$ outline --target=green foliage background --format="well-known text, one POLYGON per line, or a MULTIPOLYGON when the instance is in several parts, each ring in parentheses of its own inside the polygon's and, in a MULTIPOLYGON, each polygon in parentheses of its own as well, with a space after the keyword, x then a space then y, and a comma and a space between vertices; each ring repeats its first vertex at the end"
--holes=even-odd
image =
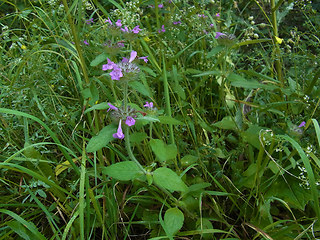
POLYGON ((0 89, 0 239, 314 239, 319 238, 319 166, 320 129, 319 124, 319 21, 319 4, 311 1, 256 0, 252 1, 195 1, 177 0, 167 1, 59 0, 8 1, 2 0, 0 4, 0 89), (135 50, 139 57, 148 56, 148 62, 135 59, 140 70, 138 77, 129 82, 112 80, 108 71, 102 71, 102 65, 107 63, 107 57, 116 63, 135 50), (109 109, 108 102, 118 107, 128 106, 135 112, 136 124, 128 129, 123 122, 124 140, 115 139, 113 135, 117 130, 119 121, 109 109), (114 24, 119 18, 130 30, 138 25, 142 30, 138 34, 126 33, 105 22, 109 18, 114 24), (146 102, 153 102, 154 108, 143 107, 146 102), (223 37, 217 37, 217 32, 223 33, 223 37))

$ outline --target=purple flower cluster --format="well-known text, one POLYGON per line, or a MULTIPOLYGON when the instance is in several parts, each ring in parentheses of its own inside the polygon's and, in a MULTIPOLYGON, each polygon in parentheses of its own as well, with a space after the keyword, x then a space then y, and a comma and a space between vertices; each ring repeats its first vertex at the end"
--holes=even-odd
POLYGON ((305 127, 306 122, 305 121, 301 122, 301 123, 298 127, 300 128, 305 127))
POLYGON ((159 33, 164 32, 166 31, 164 25, 163 26, 162 24, 161 29, 158 30, 159 33))
POLYGON ((198 17, 206 18, 207 16, 203 14, 198 14, 198 17))
MULTIPOLYGON (((117 132, 113 134, 113 137, 119 139, 123 139, 125 136, 123 132, 121 124, 122 124, 122 120, 126 119, 125 120, 125 124, 130 127, 134 125, 135 125, 136 120, 134 118, 137 116, 133 113, 137 112, 133 109, 130 109, 124 110, 120 108, 120 109, 109 103, 108 102, 109 108, 107 111, 108 112, 111 110, 113 110, 115 114, 116 115, 117 115, 120 120, 119 121, 117 132)), ((153 109, 153 103, 151 102, 146 102, 145 107, 153 109)))
MULTIPOLYGON (((131 62, 133 62, 137 56, 137 52, 136 51, 132 51, 129 59, 125 58, 123 58, 122 62, 117 64, 113 62, 108 58, 107 59, 108 63, 103 65, 102 68, 103 71, 109 70, 113 70, 110 73, 111 79, 114 80, 121 80, 119 79, 125 75, 122 74, 127 73, 131 73, 135 74, 139 72, 140 71, 137 65, 131 62)), ((145 61, 146 62, 148 62, 148 56, 144 56, 146 57, 139 57, 139 59, 141 59, 145 61)))
MULTIPOLYGON (((115 24, 116 26, 117 27, 121 29, 121 31, 129 33, 130 32, 135 33, 133 34, 138 34, 142 29, 139 28, 139 25, 136 26, 130 31, 127 26, 124 26, 122 29, 122 25, 124 24, 122 24, 120 19, 119 18, 115 24)), ((111 25, 109 26, 114 26, 111 20, 110 19, 109 17, 105 22, 105 23, 109 23, 111 25)))
POLYGON ((85 20, 86 22, 86 24, 91 25, 89 24, 94 24, 94 22, 93 18, 89 18, 91 19, 85 20))

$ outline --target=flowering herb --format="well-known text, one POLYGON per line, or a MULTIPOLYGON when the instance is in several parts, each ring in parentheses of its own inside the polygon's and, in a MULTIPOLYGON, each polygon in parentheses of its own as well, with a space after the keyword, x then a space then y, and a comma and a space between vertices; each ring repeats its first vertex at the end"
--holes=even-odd
POLYGON ((132 31, 134 34, 138 34, 141 30, 139 27, 139 25, 135 26, 132 30, 132 31))
POLYGON ((108 63, 103 65, 102 68, 103 71, 109 70, 113 70, 110 73, 111 79, 114 80, 120 80, 120 78, 124 77, 124 73, 125 75, 125 80, 133 80, 137 74, 140 70, 136 64, 132 63, 135 59, 137 55, 137 51, 131 51, 130 57, 129 60, 126 58, 122 58, 122 62, 115 64, 117 63, 112 62, 109 58, 107 59, 108 63))
POLYGON ((172 23, 175 25, 181 24, 181 21, 176 21, 172 23))
POLYGON ((91 19, 85 20, 87 22, 85 23, 89 25, 94 23, 93 18, 89 18, 91 19))
POLYGON ((113 25, 113 24, 109 17, 108 18, 105 22, 106 24, 107 22, 111 25, 113 25))
POLYGON ((216 32, 216 34, 215 38, 217 39, 222 36, 226 34, 220 32, 216 32))
POLYGON ((118 21, 117 19, 116 25, 117 27, 121 27, 122 25, 120 18, 118 21))
POLYGON ((134 125, 136 120, 132 117, 130 116, 129 115, 126 119, 125 123, 127 124, 125 125, 132 126, 134 125))
POLYGON ((138 58, 144 60, 145 63, 149 62, 148 61, 148 56, 143 56, 145 57, 140 57, 138 58))
POLYGON ((306 122, 304 121, 302 122, 301 123, 298 127, 301 128, 301 127, 305 127, 306 122))
POLYGON ((159 33, 164 32, 166 31, 164 25, 163 26, 162 24, 161 29, 158 30, 159 33))
POLYGON ((113 105, 109 103, 108 102, 109 108, 107 111, 108 113, 111 109, 112 110, 118 111, 118 108, 113 105))
POLYGON ((85 45, 89 45, 89 43, 85 40, 83 41, 85 45))
POLYGON ((144 107, 149 108, 153 108, 153 102, 146 102, 146 105, 145 103, 144 107))
POLYGON ((121 126, 121 121, 120 119, 118 129, 116 133, 114 134, 113 135, 114 138, 123 139, 124 137, 124 136, 121 126))

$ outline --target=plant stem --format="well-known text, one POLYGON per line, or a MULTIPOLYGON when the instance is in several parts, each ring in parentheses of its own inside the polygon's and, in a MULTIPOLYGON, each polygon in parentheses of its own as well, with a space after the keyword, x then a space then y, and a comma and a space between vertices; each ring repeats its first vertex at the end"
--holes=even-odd
MULTIPOLYGON (((171 107, 170 102, 169 87, 167 77, 166 68, 165 59, 163 55, 163 76, 164 88, 164 92, 166 107, 166 113, 170 118, 171 116, 171 107)), ((173 129, 173 125, 171 124, 169 124, 170 139, 170 143, 173 144, 175 143, 174 138, 173 129)))
MULTIPOLYGON (((135 162, 137 166, 141 169, 144 174, 148 173, 147 172, 135 157, 131 149, 130 139, 129 128, 127 125, 125 128, 125 143, 126 149, 130 159, 134 162, 135 162)), ((128 84, 126 81, 124 84, 124 108, 127 113, 128 97, 128 84)))
POLYGON ((63 0, 63 4, 67 14, 68 23, 69 23, 74 39, 76 49, 79 56, 80 63, 84 77, 86 84, 88 84, 90 83, 87 71, 85 62, 81 49, 79 37, 76 29, 70 14, 69 12, 69 8, 66 0, 63 0))
POLYGON ((276 38, 278 37, 277 17, 276 10, 277 12, 278 5, 276 9, 275 0, 271 0, 272 18, 271 20, 273 28, 273 33, 275 45, 274 44, 275 50, 274 48, 276 58, 274 62, 275 63, 275 67, 278 79, 281 83, 282 87, 284 86, 284 81, 282 77, 282 68, 280 58, 280 48, 276 38))
POLYGON ((129 131, 129 127, 126 127, 125 130, 125 143, 126 149, 130 159, 134 162, 135 162, 137 166, 141 169, 144 174, 147 174, 147 172, 135 157, 131 149, 130 138, 129 131))

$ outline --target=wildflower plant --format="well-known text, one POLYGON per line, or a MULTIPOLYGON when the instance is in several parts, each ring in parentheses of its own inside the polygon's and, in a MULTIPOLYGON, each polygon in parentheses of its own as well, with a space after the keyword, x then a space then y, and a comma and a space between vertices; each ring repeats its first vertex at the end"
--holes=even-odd
POLYGON ((74 1, 58 0, 42 1, 3 1, 0 11, 0 81, 1 85, 0 132, 1 239, 126 239, 255 239, 262 236, 271 239, 319 239, 319 191, 320 187, 319 146, 320 133, 319 120, 319 46, 319 14, 315 2, 303 1, 304 7, 297 2, 268 0, 262 1, 74 1))

